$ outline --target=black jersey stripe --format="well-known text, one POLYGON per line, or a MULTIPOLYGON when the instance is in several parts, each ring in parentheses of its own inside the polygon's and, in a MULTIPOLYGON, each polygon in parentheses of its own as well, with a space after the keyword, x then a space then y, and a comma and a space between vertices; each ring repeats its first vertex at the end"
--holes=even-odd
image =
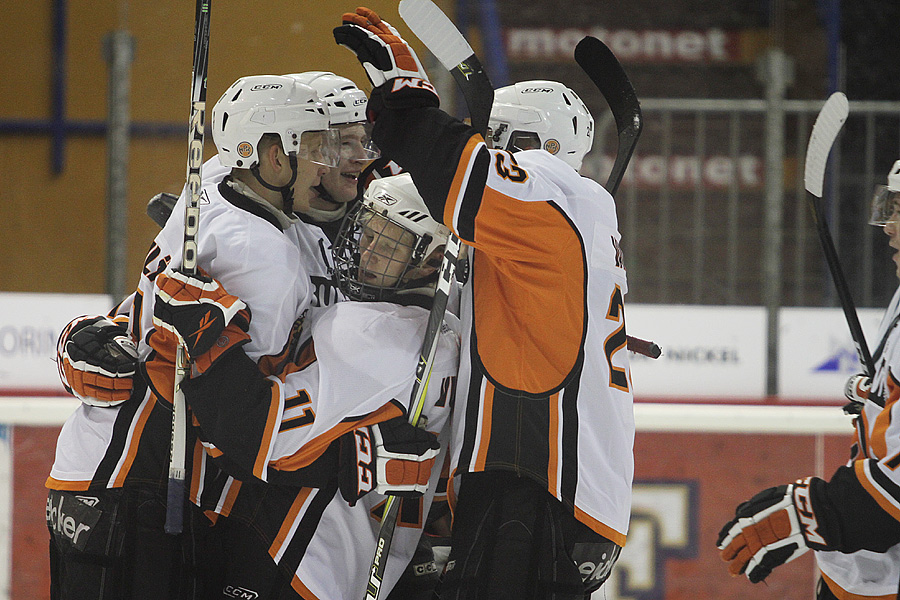
POLYGON ((127 450, 128 433, 143 403, 151 393, 141 377, 135 377, 132 395, 130 400, 121 404, 113 428, 113 432, 105 453, 93 476, 90 486, 92 490, 107 488, 112 479, 116 467, 127 450))
POLYGON ((457 228, 460 238, 475 242, 475 219, 480 208, 490 166, 491 158, 490 152, 485 146, 481 146, 474 159, 467 184, 460 203, 459 216, 457 222, 457 228))
POLYGON ((466 406, 464 434, 459 461, 459 469, 464 472, 469 471, 475 450, 476 435, 479 427, 479 408, 481 404, 481 389, 485 379, 475 369, 473 364, 473 369, 469 379, 469 385, 466 406))
POLYGON ((562 449, 560 458, 561 464, 560 493, 563 499, 573 506, 578 483, 578 439, 579 429, 578 400, 580 388, 581 371, 583 366, 583 356, 579 361, 579 368, 561 394, 562 414, 562 421, 559 434, 562 441, 562 449))
POLYGON ((326 508, 334 498, 338 488, 336 478, 326 486, 315 491, 315 495, 307 508, 285 550, 279 563, 280 567, 295 571, 301 562, 310 543, 319 528, 319 523, 326 508))

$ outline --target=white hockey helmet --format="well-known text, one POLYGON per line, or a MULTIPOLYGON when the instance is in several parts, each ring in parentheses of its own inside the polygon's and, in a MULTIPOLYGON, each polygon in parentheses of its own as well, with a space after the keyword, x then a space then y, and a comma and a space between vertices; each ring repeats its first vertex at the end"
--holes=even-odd
POLYGON ((893 164, 887 178, 887 185, 876 185, 872 203, 872 212, 869 224, 879 226, 883 226, 889 223, 900 223, 900 159, 893 164))
POLYGON ((559 157, 578 171, 581 167, 583 159, 592 146, 594 134, 594 120, 585 104, 575 92, 561 83, 543 80, 531 80, 496 89, 489 122, 489 131, 494 147, 514 152, 525 149, 540 148, 559 157))
POLYGON ((287 75, 299 82, 310 86, 317 92, 318 96, 328 104, 332 125, 367 122, 365 111, 368 99, 365 93, 357 87, 353 81, 330 72, 320 71, 309 71, 307 72, 287 75))
POLYGON ((320 71, 310 71, 287 76, 313 88, 321 99, 328 103, 331 125, 338 127, 345 125, 363 125, 366 133, 354 148, 353 139, 342 144, 342 149, 349 157, 359 160, 370 160, 380 157, 380 151, 371 139, 371 131, 373 124, 369 123, 366 116, 367 96, 353 81, 330 72, 320 71))
POLYGON ((449 229, 432 218, 408 173, 374 180, 368 187, 359 203, 345 218, 333 248, 333 255, 338 288, 351 299, 375 301, 388 300, 395 295, 413 292, 432 295, 437 278, 437 268, 423 275, 416 272, 436 249, 445 245, 450 233, 449 229))
POLYGON ((280 136, 283 151, 298 158, 332 167, 337 166, 340 159, 340 136, 338 131, 330 128, 330 114, 326 102, 320 99, 314 89, 290 77, 270 75, 241 77, 225 91, 212 109, 212 134, 222 164, 227 167, 252 168, 259 162, 258 144, 264 134, 276 134, 280 136))

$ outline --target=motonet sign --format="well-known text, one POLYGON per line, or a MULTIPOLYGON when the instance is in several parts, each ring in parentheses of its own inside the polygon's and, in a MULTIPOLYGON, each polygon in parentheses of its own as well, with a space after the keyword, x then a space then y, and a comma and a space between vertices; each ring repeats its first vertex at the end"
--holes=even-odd
POLYGON ((716 28, 692 30, 611 30, 600 28, 510 28, 505 31, 506 53, 509 60, 522 61, 554 61, 571 60, 576 44, 585 36, 590 35, 603 41, 622 62, 716 63, 747 62, 744 40, 750 32, 727 30, 716 28))

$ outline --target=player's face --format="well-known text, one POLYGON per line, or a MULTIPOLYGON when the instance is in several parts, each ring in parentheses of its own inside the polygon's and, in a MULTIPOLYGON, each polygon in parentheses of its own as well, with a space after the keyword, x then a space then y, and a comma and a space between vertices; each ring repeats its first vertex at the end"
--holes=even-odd
POLYGON ((900 278, 900 196, 896 195, 893 201, 893 212, 884 226, 884 233, 890 237, 889 245, 895 250, 892 260, 894 261, 896 268, 895 272, 898 278, 900 278))
POLYGON ((346 203, 352 201, 357 195, 357 181, 360 173, 369 160, 366 148, 368 141, 368 135, 363 124, 350 124, 339 126, 341 134, 341 159, 338 167, 330 170, 322 179, 322 185, 331 196, 333 200, 339 203, 346 203))
POLYGON ((378 215, 373 215, 365 224, 359 242, 360 253, 359 278, 363 283, 378 287, 393 287, 399 282, 407 267, 412 254, 415 235, 378 215))
POLYGON ((305 133, 303 141, 309 160, 299 159, 297 169, 297 178, 294 185, 294 196, 296 209, 301 211, 305 208, 311 207, 316 208, 329 208, 316 205, 325 203, 320 198, 320 193, 315 188, 321 184, 323 177, 329 172, 329 168, 321 164, 312 161, 323 161, 322 151, 323 141, 321 134, 313 134, 305 133))

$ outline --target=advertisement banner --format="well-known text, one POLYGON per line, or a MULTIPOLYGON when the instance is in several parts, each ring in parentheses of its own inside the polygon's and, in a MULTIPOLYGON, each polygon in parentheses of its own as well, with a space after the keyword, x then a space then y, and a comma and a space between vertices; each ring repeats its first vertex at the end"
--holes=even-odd
POLYGON ((57 374, 56 355, 56 342, 61 331, 69 321, 78 316, 88 314, 105 314, 112 306, 110 297, 106 295, 7 293, 0 293, 0 395, 27 395, 66 394, 57 374))
MULTIPOLYGON (((844 403, 843 387, 849 376, 862 371, 843 311, 839 308, 784 308, 780 310, 779 325, 778 395, 782 399, 799 399, 832 400, 836 403, 844 403)), ((878 342, 876 338, 879 324, 884 313, 884 309, 857 309, 858 317, 867 341, 870 352, 874 352, 878 342)))
POLYGON ((652 340, 662 347, 663 355, 656 360, 630 353, 633 389, 637 400, 657 398, 710 399, 721 398, 758 400, 765 396, 766 314, 762 307, 739 307, 631 304, 626 307, 627 331, 629 335, 652 340))

